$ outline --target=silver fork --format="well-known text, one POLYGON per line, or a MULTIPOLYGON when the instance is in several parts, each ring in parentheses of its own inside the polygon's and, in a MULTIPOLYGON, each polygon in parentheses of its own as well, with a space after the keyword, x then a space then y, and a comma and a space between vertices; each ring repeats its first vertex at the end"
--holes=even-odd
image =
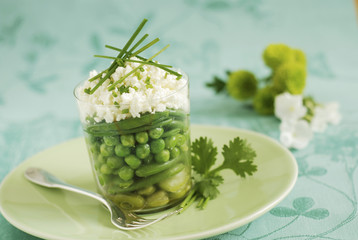
POLYGON ((104 204, 109 211, 111 215, 111 223, 120 229, 125 230, 132 230, 146 227, 162 220, 181 211, 181 208, 174 210, 164 214, 159 217, 154 219, 150 219, 144 218, 130 211, 123 210, 118 207, 110 200, 105 198, 99 194, 83 189, 79 187, 68 184, 60 180, 48 172, 42 169, 38 168, 28 168, 24 174, 27 179, 32 182, 45 187, 52 188, 57 188, 70 191, 90 197, 95 199, 99 201, 104 204))

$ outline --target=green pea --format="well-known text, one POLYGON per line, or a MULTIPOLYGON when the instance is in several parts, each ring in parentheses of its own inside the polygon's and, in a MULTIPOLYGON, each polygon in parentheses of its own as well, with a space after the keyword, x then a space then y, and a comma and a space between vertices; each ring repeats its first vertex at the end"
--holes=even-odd
POLYGON ((156 162, 161 163, 167 162, 170 158, 170 154, 169 150, 165 149, 164 150, 156 154, 155 155, 154 157, 156 162))
POLYGON ((119 143, 119 140, 117 136, 104 136, 103 139, 104 143, 109 146, 114 146, 119 143))
POLYGON ((97 154, 99 152, 100 144, 96 142, 97 143, 89 143, 89 149, 90 153, 95 154, 97 154))
POLYGON ((114 149, 115 153, 118 157, 124 157, 129 155, 131 151, 129 147, 126 147, 121 144, 117 144, 119 145, 116 145, 114 149))
POLYGON ((102 186, 106 184, 110 181, 111 178, 110 175, 100 174, 98 176, 98 180, 101 186, 102 186))
POLYGON ((100 164, 106 163, 107 159, 106 157, 100 154, 95 158, 93 158, 97 161, 95 162, 102 163, 100 164))
POLYGON ((144 164, 148 164, 152 162, 153 158, 154 158, 152 154, 149 154, 147 157, 142 160, 144 164))
POLYGON ((135 134, 135 138, 138 143, 143 144, 148 142, 148 133, 146 132, 140 132, 135 134))
POLYGON ((134 173, 133 169, 127 166, 123 166, 123 167, 119 169, 118 174, 121 179, 127 181, 133 178, 134 174, 134 173))
POLYGON ((175 146, 180 146, 184 144, 186 141, 186 139, 184 135, 180 134, 178 134, 177 136, 176 134, 177 141, 177 145, 175 146))
POLYGON ((133 147, 135 144, 135 140, 134 135, 130 134, 126 134, 128 135, 121 135, 120 137, 122 145, 126 147, 133 147))
POLYGON ((177 141, 176 136, 170 136, 172 137, 168 137, 164 139, 165 141, 165 148, 170 149, 174 148, 176 145, 177 141))
POLYGON ((179 156, 181 151, 180 152, 179 148, 175 147, 171 149, 170 152, 170 158, 173 159, 179 156))
POLYGON ((184 144, 180 146, 180 150, 184 152, 188 151, 189 149, 188 145, 186 144, 184 144))
POLYGON ((111 146, 109 146, 103 143, 102 145, 101 143, 100 150, 101 154, 104 156, 109 156, 113 155, 114 151, 114 148, 111 146))
POLYGON ((162 135, 164 131, 164 129, 160 127, 156 128, 154 128, 150 130, 149 131, 149 136, 153 139, 159 139, 162 135))
POLYGON ((164 150, 165 146, 165 141, 162 139, 157 139, 152 141, 151 140, 150 146, 150 150, 151 148, 152 153, 156 154, 164 150))
POLYGON ((141 160, 136 156, 132 154, 129 155, 124 158, 124 159, 126 163, 127 163, 129 167, 133 169, 137 169, 141 164, 141 160))
POLYGON ((110 167, 109 168, 107 164, 103 164, 100 168, 100 172, 103 174, 111 174, 112 173, 112 169, 110 167))
POLYGON ((124 164, 123 158, 115 156, 110 156, 112 157, 108 157, 107 162, 108 167, 112 168, 113 169, 122 167, 124 164))
POLYGON ((157 207, 166 205, 169 201, 169 199, 168 195, 165 191, 161 190, 156 192, 147 198, 147 206, 150 207, 157 207))
POLYGON ((136 151, 136 156, 141 159, 144 159, 149 156, 150 152, 150 148, 149 144, 139 144, 138 146, 137 144, 136 151))
POLYGON ((115 177, 111 183, 111 185, 112 189, 116 191, 116 193, 120 192, 117 190, 120 188, 126 188, 133 184, 134 183, 133 179, 125 180, 124 180, 120 177, 116 177, 116 179, 115 177))

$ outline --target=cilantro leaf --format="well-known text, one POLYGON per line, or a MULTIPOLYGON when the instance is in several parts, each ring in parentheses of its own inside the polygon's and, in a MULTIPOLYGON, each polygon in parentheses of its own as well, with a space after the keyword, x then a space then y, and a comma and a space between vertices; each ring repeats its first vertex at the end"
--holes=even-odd
POLYGON ((257 166, 253 164, 253 160, 256 156, 256 153, 247 142, 246 140, 236 137, 234 140, 229 142, 229 146, 225 145, 224 144, 222 153, 224 157, 224 163, 220 166, 220 170, 225 169, 232 169, 236 174, 244 178, 247 175, 251 175, 257 170, 257 166))
POLYGON ((202 196, 202 197, 212 199, 216 198, 219 193, 220 193, 217 187, 221 184, 222 184, 224 180, 220 175, 217 175, 212 177, 206 178, 197 183, 198 191, 202 196))
POLYGON ((192 144, 192 162, 193 168, 197 173, 202 174, 207 174, 212 166, 215 164, 217 153, 217 148, 213 146, 213 142, 212 140, 207 138, 208 137, 199 137, 201 138, 195 140, 192 144))

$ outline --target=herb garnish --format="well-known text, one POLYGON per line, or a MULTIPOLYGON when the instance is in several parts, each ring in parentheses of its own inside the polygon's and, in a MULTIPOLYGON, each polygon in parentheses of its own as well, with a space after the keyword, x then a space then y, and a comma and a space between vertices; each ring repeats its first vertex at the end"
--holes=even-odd
POLYGON ((252 162, 256 156, 256 153, 247 141, 238 137, 229 142, 229 145, 224 145, 222 149, 222 153, 224 160, 222 164, 215 168, 211 169, 214 165, 216 161, 218 152, 217 151, 217 147, 214 146, 212 140, 205 137, 201 137, 193 142, 191 147, 192 155, 192 166, 195 174, 194 177, 194 185, 185 200, 181 203, 180 207, 183 207, 182 212, 195 201, 198 200, 197 208, 204 209, 209 200, 215 199, 219 193, 218 186, 224 182, 223 177, 219 173, 221 170, 230 169, 238 176, 244 178, 248 175, 251 175, 257 171, 257 166, 252 162))
POLYGON ((171 66, 158 63, 152 60, 170 46, 168 45, 149 58, 145 58, 138 55, 146 50, 158 42, 159 42, 159 37, 153 40, 137 50, 137 49, 149 35, 146 34, 137 42, 130 48, 130 47, 144 26, 148 19, 144 19, 138 27, 122 49, 107 45, 105 47, 119 52, 117 56, 115 57, 99 55, 94 55, 97 57, 109 59, 113 60, 112 64, 105 70, 93 77, 88 80, 89 81, 99 80, 98 83, 91 89, 87 88, 83 91, 88 94, 92 94, 113 74, 118 67, 124 67, 126 62, 135 62, 140 64, 140 65, 116 81, 111 83, 107 90, 111 91, 116 88, 116 86, 125 80, 129 76, 136 73, 138 70, 143 72, 143 65, 151 65, 155 66, 164 70, 168 73, 175 75, 179 79, 183 76, 175 71, 169 68, 173 68, 171 66), (130 59, 135 56, 138 60, 130 59))

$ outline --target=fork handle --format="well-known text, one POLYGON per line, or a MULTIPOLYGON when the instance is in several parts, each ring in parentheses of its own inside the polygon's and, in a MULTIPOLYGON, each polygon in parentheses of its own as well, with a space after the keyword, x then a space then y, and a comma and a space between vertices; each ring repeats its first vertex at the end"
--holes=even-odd
POLYGON ((38 185, 50 188, 56 188, 65 190, 69 191, 88 196, 97 200, 104 204, 108 207, 110 207, 107 201, 100 195, 96 193, 76 186, 66 183, 52 175, 52 174, 42 169, 38 168, 28 168, 25 172, 25 177, 30 181, 38 185))

